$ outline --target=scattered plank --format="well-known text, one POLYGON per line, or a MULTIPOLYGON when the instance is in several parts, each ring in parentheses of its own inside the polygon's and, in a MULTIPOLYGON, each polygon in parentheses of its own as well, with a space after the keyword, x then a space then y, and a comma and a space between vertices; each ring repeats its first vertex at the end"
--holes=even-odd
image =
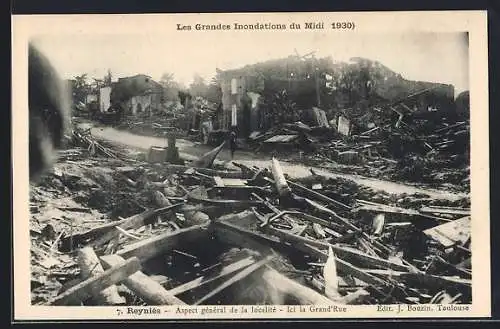
POLYGON ((357 201, 360 205, 356 210, 361 211, 379 213, 402 214, 411 217, 422 217, 431 219, 436 220, 442 222, 449 222, 450 220, 446 218, 434 216, 417 210, 401 208, 401 207, 390 206, 386 205, 358 199, 357 201))
POLYGON ((470 237, 471 221, 469 216, 467 216, 448 223, 433 227, 429 229, 423 231, 423 233, 442 244, 443 248, 448 248, 453 246, 457 244, 464 244, 470 237))
MULTIPOLYGON (((453 275, 459 275, 459 276, 467 279, 471 279, 472 275, 470 271, 462 268, 460 266, 451 264, 441 257, 436 255, 435 257, 434 255, 433 261, 437 261, 440 264, 446 268, 446 270, 453 273, 453 275)), ((425 272, 429 273, 429 270, 425 272)))
POLYGON ((285 218, 289 220, 290 219, 285 216, 289 215, 293 215, 303 220, 306 220, 312 223, 317 224, 323 226, 332 230, 338 230, 343 228, 337 224, 306 213, 301 212, 297 211, 283 211, 268 219, 268 220, 261 224, 261 227, 264 227, 274 222, 280 218, 285 218))
POLYGON ((326 203, 327 204, 332 206, 333 207, 340 207, 345 210, 349 210, 353 209, 349 206, 341 202, 326 196, 325 195, 318 192, 310 189, 300 184, 292 182, 293 181, 288 180, 287 183, 293 188, 297 190, 298 194, 308 198, 314 198, 326 203))
POLYGON ((188 200, 193 201, 204 204, 222 207, 231 207, 231 209, 247 208, 258 206, 263 203, 259 201, 247 200, 225 200, 211 199, 201 198, 197 196, 192 195, 188 195, 188 200))
POLYGON ((323 276, 324 280, 325 288, 324 292, 327 297, 334 300, 339 298, 340 296, 338 289, 339 284, 339 280, 337 275, 336 260, 335 253, 334 255, 331 245, 328 249, 328 257, 323 268, 323 276))

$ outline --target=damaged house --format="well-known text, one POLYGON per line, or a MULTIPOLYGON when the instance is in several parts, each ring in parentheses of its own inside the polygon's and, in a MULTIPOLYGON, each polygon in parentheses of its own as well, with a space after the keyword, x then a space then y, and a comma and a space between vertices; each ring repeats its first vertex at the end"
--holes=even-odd
POLYGON ((349 135, 352 128, 364 131, 376 127, 388 119, 397 128, 405 124, 405 120, 422 119, 436 119, 443 116, 453 115, 455 110, 454 101, 454 87, 450 85, 430 82, 407 80, 397 73, 391 70, 379 62, 361 58, 354 58, 348 63, 342 63, 336 64, 336 69, 329 75, 328 84, 330 91, 330 99, 335 112, 335 124, 339 132, 344 135, 349 135))
POLYGON ((246 74, 237 70, 232 71, 219 71, 217 77, 221 87, 222 93, 222 115, 218 117, 220 127, 227 129, 231 127, 238 127, 242 134, 248 136, 250 132, 259 128, 259 122, 258 117, 259 113, 258 106, 258 102, 264 87, 264 82, 263 77, 255 74, 246 74))
POLYGON ((217 78, 222 90, 222 114, 218 118, 220 126, 226 129, 237 127, 239 136, 248 137, 252 132, 266 130, 283 123, 291 123, 299 121, 311 126, 330 127, 329 121, 333 119, 337 127, 339 116, 344 115, 344 122, 360 117, 370 112, 371 108, 383 108, 388 111, 388 115, 398 117, 402 113, 427 116, 431 112, 448 113, 454 109, 454 88, 450 85, 428 82, 406 80, 400 75, 378 62, 361 58, 352 58, 350 62, 335 62, 330 58, 307 58, 296 56, 290 56, 283 59, 272 60, 232 70, 217 70, 217 78))
POLYGON ((149 76, 143 74, 139 74, 131 77, 119 78, 118 81, 112 84, 110 94, 110 100, 111 104, 118 104, 129 114, 135 115, 144 112, 153 112, 161 109, 163 100, 163 94, 162 87, 159 83, 155 81, 149 76))
POLYGON ((239 135, 247 138, 253 131, 265 130, 282 123, 291 122, 312 118, 311 125, 324 125, 326 121, 326 115, 320 112, 322 91, 326 83, 323 75, 324 67, 328 65, 330 59, 319 59, 311 58, 307 59, 297 56, 290 56, 283 59, 277 59, 246 66, 240 69, 217 71, 217 78, 222 90, 222 115, 218 117, 220 126, 225 128, 236 127, 239 135))

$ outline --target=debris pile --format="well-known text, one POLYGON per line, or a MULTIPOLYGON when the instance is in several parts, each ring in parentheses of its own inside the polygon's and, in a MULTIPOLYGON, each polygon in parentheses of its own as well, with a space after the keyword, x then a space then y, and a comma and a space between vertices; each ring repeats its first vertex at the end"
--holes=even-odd
POLYGON ((408 111, 404 112, 391 104, 384 107, 374 106, 357 111, 353 109, 337 114, 335 119, 330 122, 331 128, 319 125, 310 126, 300 121, 276 126, 265 132, 255 132, 248 136, 256 151, 270 152, 281 156, 294 154, 293 160, 301 160, 311 165, 333 168, 338 171, 351 173, 355 172, 362 175, 400 181, 423 183, 444 186, 449 185, 453 188, 465 191, 469 190, 469 153, 470 121, 448 113, 429 111, 425 113, 408 111))
POLYGON ((130 115, 123 118, 122 119, 117 126, 118 129, 122 129, 138 135, 160 137, 164 137, 168 134, 174 133, 178 136, 182 136, 186 133, 179 128, 178 121, 182 119, 183 115, 170 115, 164 112, 158 112, 152 116, 148 114, 138 115, 130 115))
POLYGON ((399 196, 376 193, 349 181, 326 178, 314 172, 307 179, 293 180, 284 173, 278 160, 273 158, 266 170, 234 163, 238 170, 219 170, 211 168, 217 149, 189 166, 141 161, 109 150, 80 131, 78 141, 89 145, 61 151, 61 160, 40 184, 31 187, 32 287, 33 303, 54 305, 281 304, 383 304, 471 303, 470 232, 470 212, 468 200, 452 202, 432 200, 426 195, 399 196), (90 144, 102 152, 91 153, 90 144))

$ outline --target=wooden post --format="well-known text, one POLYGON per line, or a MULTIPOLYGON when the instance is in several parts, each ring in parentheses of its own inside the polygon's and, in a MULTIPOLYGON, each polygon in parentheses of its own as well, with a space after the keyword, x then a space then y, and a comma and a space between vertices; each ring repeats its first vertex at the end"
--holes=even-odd
POLYGON ((280 197, 289 197, 291 194, 291 190, 287 183, 287 181, 284 175, 281 167, 278 160, 273 157, 272 160, 272 175, 273 175, 276 188, 280 197))

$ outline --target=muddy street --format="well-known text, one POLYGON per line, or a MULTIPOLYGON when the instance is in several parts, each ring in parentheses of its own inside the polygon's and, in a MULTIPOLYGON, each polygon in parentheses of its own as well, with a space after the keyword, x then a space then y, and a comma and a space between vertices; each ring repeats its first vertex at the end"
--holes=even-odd
MULTIPOLYGON (((406 184, 355 175, 334 172, 330 170, 326 170, 319 168, 313 168, 315 172, 320 173, 326 177, 341 178, 352 180, 361 185, 369 187, 375 190, 382 191, 392 194, 413 194, 417 193, 427 195, 432 198, 439 199, 457 200, 468 196, 464 193, 459 193, 429 188, 423 188, 406 184)), ((112 127, 93 127, 91 123, 84 123, 79 126, 85 129, 91 128, 91 132, 95 137, 109 141, 121 145, 141 150, 146 151, 152 146, 166 147, 168 143, 166 139, 157 137, 136 135, 129 132, 116 129, 112 127)), ((184 139, 177 139, 176 146, 179 148, 180 156, 188 160, 192 160, 213 149, 208 146, 194 143, 184 139)), ((261 168, 268 168, 271 156, 269 156, 239 150, 235 154, 234 160, 247 166, 255 166, 261 168)), ((310 166, 306 166, 283 161, 282 165, 285 173, 294 178, 302 178, 310 175, 310 166)), ((228 165, 231 159, 229 149, 224 149, 218 156, 219 161, 228 165)))

